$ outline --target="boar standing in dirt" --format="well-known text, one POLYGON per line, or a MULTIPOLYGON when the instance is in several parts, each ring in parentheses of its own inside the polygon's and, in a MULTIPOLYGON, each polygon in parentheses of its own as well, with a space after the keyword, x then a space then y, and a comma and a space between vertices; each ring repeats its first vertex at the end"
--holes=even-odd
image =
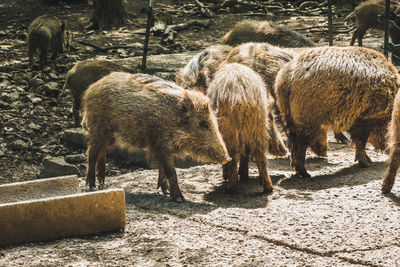
POLYGON ((393 187, 397 171, 400 165, 400 94, 397 92, 394 102, 394 106, 391 121, 389 125, 388 136, 388 145, 390 150, 389 161, 388 159, 389 164, 388 168, 386 172, 382 186, 382 193, 390 193, 393 187))
MULTIPOLYGON (((278 106, 287 132, 289 147, 291 154, 291 165, 299 176, 310 177, 305 168, 305 156, 307 147, 314 144, 325 142, 327 131, 331 129, 337 131, 349 131, 356 150, 355 158, 361 167, 368 167, 371 162, 364 149, 371 131, 381 131, 376 127, 382 127, 386 128, 389 121, 395 95, 400 84, 400 77, 394 66, 386 60, 382 54, 376 51, 360 47, 322 47, 307 50, 299 54, 279 71, 275 84, 278 106)), ((375 134, 373 137, 379 140, 371 140, 372 145, 385 144, 385 135, 375 134)), ((385 150, 385 146, 380 147, 374 147, 378 150, 385 150)))
POLYGON ((273 25, 266 21, 244 20, 239 22, 226 34, 221 38, 221 43, 229 45, 234 46, 249 42, 267 42, 273 45, 284 47, 312 47, 316 45, 304 36, 294 31, 273 25))
POLYGON ((40 63, 40 68, 43 70, 44 65, 46 64, 48 52, 50 48, 53 52, 52 57, 53 64, 55 64, 55 60, 59 54, 63 52, 64 40, 64 35, 65 23, 60 21, 56 16, 46 14, 36 18, 29 26, 28 47, 30 69, 33 67, 33 55, 38 49, 39 53, 40 63))
POLYGON ((143 74, 133 74, 118 72, 113 72, 90 86, 83 95, 83 118, 82 125, 88 132, 88 142, 87 157, 88 161, 87 182, 91 190, 95 190, 95 173, 97 165, 99 183, 103 186, 105 178, 105 160, 107 148, 115 144, 132 149, 147 149, 150 158, 159 170, 159 183, 164 193, 169 189, 172 200, 184 199, 178 185, 173 156, 184 156, 188 154, 199 160, 209 160, 223 164, 227 163, 230 159, 219 131, 216 119, 212 112, 208 97, 200 92, 192 90, 185 90, 181 87, 154 76, 143 74))
POLYGON ((262 185, 264 192, 272 192, 273 186, 267 171, 267 160, 266 155, 269 137, 268 132, 269 122, 268 113, 268 99, 263 80, 259 75, 249 68, 240 64, 234 63, 222 65, 215 75, 215 77, 208 88, 208 93, 212 107, 217 113, 219 129, 231 157, 232 161, 223 166, 223 177, 227 181, 226 188, 228 192, 234 190, 239 182, 237 165, 238 165, 240 155, 246 157, 247 161, 241 160, 239 172, 240 179, 248 179, 248 166, 249 154, 254 156, 259 172, 260 184, 262 185))
MULTIPOLYGON (((239 63, 248 66, 262 76, 265 82, 265 88, 272 88, 276 74, 283 65, 293 57, 290 51, 286 52, 283 50, 265 43, 253 43, 251 44, 246 44, 233 48, 229 46, 218 45, 207 48, 198 54, 183 68, 178 71, 176 78, 177 83, 186 88, 195 88, 205 92, 209 84, 213 79, 216 72, 220 65, 226 60, 230 63, 239 63)), ((273 118, 272 109, 269 113, 270 125, 269 129, 270 141, 268 144, 268 152, 276 156, 282 156, 286 155, 287 151, 280 134, 274 122, 273 118)), ((271 89, 267 90, 267 94, 271 99, 271 89)))
MULTIPOLYGON (((354 45, 356 38, 358 41, 359 46, 362 46, 362 39, 366 32, 370 28, 384 31, 384 18, 380 19, 379 18, 380 15, 384 14, 385 10, 385 4, 386 0, 367 0, 356 7, 354 11, 348 15, 345 19, 346 20, 353 16, 357 17, 356 18, 356 29, 353 34, 350 45, 354 45)), ((399 6, 399 2, 395 1, 391 1, 391 12, 394 12, 397 7, 399 6)), ((394 27, 389 23, 390 27, 390 34, 395 33, 395 31, 400 31, 394 27)))
POLYGON ((126 68, 122 66, 107 60, 100 60, 92 59, 79 62, 72 67, 67 73, 63 91, 64 90, 69 89, 73 97, 73 114, 75 126, 79 128, 80 122, 79 116, 79 112, 81 105, 81 98, 83 93, 89 86, 103 77, 113 72, 129 72, 126 68))
POLYGON ((182 68, 177 72, 176 77, 176 83, 185 88, 195 88, 206 94, 207 86, 206 82, 212 80, 214 74, 219 67, 226 58, 229 53, 232 49, 232 46, 222 45, 215 45, 207 48, 202 51, 194 56, 186 66, 182 68), (208 70, 209 77, 205 77, 205 72, 203 71, 206 67, 208 70))

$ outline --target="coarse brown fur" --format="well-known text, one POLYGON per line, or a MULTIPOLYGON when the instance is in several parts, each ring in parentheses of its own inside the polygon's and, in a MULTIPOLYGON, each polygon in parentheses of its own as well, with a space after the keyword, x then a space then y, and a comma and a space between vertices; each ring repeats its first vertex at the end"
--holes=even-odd
POLYGON ((81 105, 81 98, 83 93, 89 86, 103 77, 115 71, 119 71, 128 72, 128 69, 122 66, 107 60, 101 60, 92 59, 88 60, 82 61, 76 64, 67 72, 64 86, 64 90, 69 89, 74 99, 73 106, 73 114, 75 126, 77 127, 80 125, 79 112, 81 105))
MULTIPOLYGON (((395 95, 400 84, 400 78, 397 71, 392 64, 388 62, 382 54, 376 51, 360 47, 321 47, 306 50, 299 54, 279 71, 276 79, 275 86, 278 107, 285 123, 291 155, 291 165, 295 168, 297 175, 308 177, 309 175, 304 167, 306 147, 319 142, 318 140, 325 136, 327 131, 331 129, 337 131, 349 131, 356 149, 356 159, 361 167, 368 167, 371 161, 364 150, 371 131, 378 131, 375 127, 386 127, 389 121, 395 95)), ((373 144, 385 144, 384 136, 374 135, 373 144)))
MULTIPOLYGON (((254 70, 263 77, 266 83, 265 88, 272 88, 276 74, 283 65, 292 58, 293 51, 286 51, 268 44, 254 43, 250 44, 246 44, 233 48, 226 46, 213 46, 206 49, 199 53, 183 68, 177 73, 177 82, 187 88, 194 88, 204 92, 212 80, 217 70, 225 59, 230 63, 239 63, 246 65, 254 70), (227 54, 228 50, 231 53, 227 54)), ((282 156, 286 155, 287 151, 280 134, 276 127, 271 109, 269 112, 269 117, 271 121, 269 130, 269 134, 271 138, 269 144, 268 152, 276 156, 282 156)), ((270 95, 272 90, 267 89, 267 94, 270 95)), ((268 97, 271 100, 272 106, 274 101, 272 97, 268 97)))
MULTIPOLYGON (((355 16, 356 18, 356 29, 353 34, 351 40, 350 45, 354 45, 356 38, 358 41, 359 46, 362 46, 362 40, 366 32, 370 28, 384 31, 384 18, 378 20, 380 15, 384 14, 385 10, 385 0, 367 0, 356 7, 354 11, 346 17, 355 16)), ((389 31, 392 38, 400 34, 400 30, 393 26, 389 23, 390 28, 389 31)), ((392 13, 398 7, 400 3, 397 1, 391 1, 390 10, 392 13)), ((400 39, 397 40, 400 41, 400 39)))
POLYGON ((225 164, 230 159, 219 131, 216 119, 212 112, 208 97, 200 92, 192 90, 186 90, 175 84, 150 75, 113 72, 91 85, 85 92, 82 99, 83 107, 83 118, 82 125, 88 132, 88 146, 87 155, 88 163, 87 182, 91 189, 95 189, 95 171, 97 166, 99 183, 104 185, 105 173, 105 157, 107 148, 115 144, 130 149, 147 149, 151 160, 159 170, 159 184, 166 193, 169 183, 171 198, 175 200, 184 198, 178 186, 173 156, 181 157, 188 154, 198 160, 209 160, 225 164))
POLYGON ((400 165, 400 94, 397 92, 394 102, 394 106, 392 114, 390 123, 388 129, 388 146, 390 150, 390 153, 388 161, 389 165, 385 174, 381 190, 382 190, 382 193, 387 193, 391 192, 392 188, 393 188, 397 171, 400 165))
POLYGON ((40 16, 33 20, 29 27, 28 44, 29 63, 31 68, 33 67, 33 56, 36 51, 39 50, 40 58, 40 67, 42 70, 46 63, 48 50, 51 48, 53 53, 52 58, 53 64, 55 64, 55 60, 59 54, 63 52, 64 40, 64 35, 65 23, 60 21, 56 16, 46 14, 41 16, 40 16))
POLYGON ((176 83, 181 86, 187 89, 192 88, 202 91, 204 93, 206 93, 207 89, 206 81, 212 80, 214 74, 219 67, 226 58, 228 54, 232 49, 232 46, 222 45, 215 45, 207 48, 195 55, 185 67, 181 68, 176 74, 176 83), (211 77, 205 77, 204 67, 208 69, 208 73, 211 77))
POLYGON ((316 45, 304 36, 294 31, 280 27, 274 25, 267 21, 248 20, 244 20, 235 24, 235 26, 226 34, 221 38, 221 43, 229 45, 234 46, 249 42, 265 42, 269 43, 273 45, 284 47, 312 47, 316 45))
POLYGON ((219 129, 231 157, 232 161, 223 166, 223 176, 227 183, 226 187, 228 191, 232 191, 237 185, 239 181, 237 165, 238 165, 240 156, 246 156, 247 161, 241 160, 239 169, 240 179, 248 179, 248 164, 249 154, 254 156, 259 171, 260 183, 263 187, 264 192, 269 192, 273 189, 272 184, 267 171, 267 160, 266 155, 269 137, 268 132, 269 125, 268 112, 268 100, 263 80, 259 75, 249 68, 240 64, 235 63, 222 65, 215 75, 215 77, 208 88, 208 94, 210 98, 212 108, 217 112, 219 129))

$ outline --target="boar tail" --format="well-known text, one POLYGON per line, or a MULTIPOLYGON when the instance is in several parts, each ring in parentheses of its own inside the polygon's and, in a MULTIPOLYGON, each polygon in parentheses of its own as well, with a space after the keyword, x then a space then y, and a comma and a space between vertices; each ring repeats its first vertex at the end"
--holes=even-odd
POLYGON ((88 131, 87 122, 87 115, 86 110, 83 110, 82 115, 82 119, 81 126, 84 130, 88 131))
POLYGON ((282 126, 284 131, 287 133, 292 123, 290 117, 289 99, 290 97, 290 88, 287 83, 283 74, 282 69, 278 74, 276 79, 274 88, 275 90, 275 100, 273 105, 274 111, 278 121, 282 126))
POLYGON ((348 21, 353 17, 355 16, 355 11, 352 12, 348 15, 345 17, 343 21, 345 26, 349 28, 350 26, 348 25, 348 21))

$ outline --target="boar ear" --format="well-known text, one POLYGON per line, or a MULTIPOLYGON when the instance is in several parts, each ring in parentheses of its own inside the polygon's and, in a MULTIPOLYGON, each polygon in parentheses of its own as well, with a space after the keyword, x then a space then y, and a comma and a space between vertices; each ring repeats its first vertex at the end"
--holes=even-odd
POLYGON ((200 72, 197 81, 197 85, 206 89, 207 88, 208 88, 211 81, 210 80, 210 76, 209 78, 210 73, 209 69, 206 67, 207 68, 203 68, 200 72))
POLYGON ((185 91, 184 97, 180 103, 180 114, 181 122, 184 123, 188 123, 190 119, 192 112, 193 114, 194 107, 193 103, 191 99, 187 94, 185 91))

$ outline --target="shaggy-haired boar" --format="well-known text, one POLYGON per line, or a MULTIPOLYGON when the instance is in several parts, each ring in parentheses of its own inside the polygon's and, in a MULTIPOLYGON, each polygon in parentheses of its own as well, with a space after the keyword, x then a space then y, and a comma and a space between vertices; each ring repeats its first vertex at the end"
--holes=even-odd
MULTIPOLYGON (((363 2, 356 7, 353 12, 348 15, 345 19, 346 20, 354 15, 356 18, 356 29, 353 34, 351 40, 350 45, 354 45, 356 38, 358 41, 359 46, 362 46, 362 40, 366 32, 370 28, 384 31, 384 17, 380 21, 379 16, 385 13, 385 4, 386 0, 368 0, 363 2)), ((393 13, 399 5, 399 1, 391 1, 390 10, 393 13)), ((389 22, 390 30, 390 36, 396 32, 400 32, 396 27, 392 27, 389 22)))
POLYGON ((209 160, 223 164, 227 163, 230 159, 219 131, 216 119, 212 111, 208 98, 200 92, 193 90, 186 90, 171 82, 166 81, 154 76, 143 74, 132 74, 121 72, 113 72, 90 86, 83 95, 83 118, 82 125, 88 132, 88 143, 87 156, 88 162, 87 181, 90 189, 95 190, 95 173, 97 165, 99 183, 104 185, 105 175, 105 160, 107 148, 115 144, 132 149, 147 149, 150 158, 159 170, 159 184, 165 193, 168 189, 168 182, 172 200, 184 199, 178 185, 173 156, 183 156, 187 154, 199 160, 209 160))
POLYGON ((227 181, 226 188, 229 193, 237 186, 239 181, 237 166, 241 155, 240 170, 239 168, 240 179, 248 179, 248 164, 249 154, 252 154, 255 158, 259 173, 260 183, 262 185, 264 192, 272 192, 273 186, 267 171, 267 160, 266 155, 269 137, 268 132, 269 122, 268 99, 262 78, 250 68, 240 64, 234 63, 232 64, 224 64, 216 73, 214 78, 208 88, 208 94, 210 98, 212 108, 215 110, 219 119, 218 122, 220 132, 225 143, 232 161, 223 166, 223 177, 227 181))
POLYGON ((194 56, 187 64, 176 73, 176 83, 183 87, 187 89, 191 88, 195 88, 205 93, 206 93, 207 89, 207 81, 211 81, 215 72, 226 58, 229 53, 232 49, 232 46, 222 45, 215 45, 207 48, 202 51, 194 56), (203 71, 206 67, 208 71, 207 73, 211 77, 205 77, 206 73, 203 71))
MULTIPOLYGON (((176 79, 178 84, 186 88, 195 88, 205 92, 209 84, 213 79, 216 71, 225 60, 229 63, 239 63, 248 66, 261 75, 265 82, 265 87, 269 97, 272 90, 267 88, 272 88, 276 74, 283 65, 293 57, 286 52, 278 48, 267 44, 253 43, 239 46, 232 49, 230 46, 213 46, 206 49, 197 55, 183 68, 178 71, 176 79), (226 56, 221 60, 221 54, 226 56), (226 53, 229 49, 230 53, 226 53)), ((272 109, 269 112, 270 125, 269 130, 270 139, 268 152, 276 156, 282 156, 286 155, 287 151, 280 134, 273 120, 272 109)))
POLYGON ((63 52, 64 40, 64 35, 65 23, 60 21, 56 16, 46 14, 38 17, 29 25, 28 45, 29 63, 31 69, 33 66, 33 56, 36 51, 39 50, 40 58, 40 68, 43 69, 43 67, 46 63, 47 59, 47 54, 50 47, 53 53, 52 60, 54 65, 56 59, 59 54, 63 52))
MULTIPOLYGON (((361 47, 321 47, 306 50, 300 53, 280 70, 277 76, 275 86, 278 107, 286 128, 291 156, 291 165, 299 176, 310 177, 305 168, 305 156, 307 147, 314 144, 324 142, 328 130, 341 131, 349 131, 356 150, 355 158, 361 167, 368 167, 371 161, 364 150, 371 131, 379 131, 378 127, 386 127, 389 121, 395 95, 400 84, 400 77, 394 66, 379 52, 361 47)), ((374 134, 373 137, 378 140, 370 140, 377 150, 385 150, 384 145, 377 148, 377 144, 385 144, 385 135, 374 134)))
POLYGON ((388 159, 389 165, 385 174, 382 186, 382 193, 387 193, 391 192, 392 188, 393 188, 396 175, 398 169, 400 165, 400 94, 397 92, 394 102, 394 106, 391 121, 389 125, 388 132, 389 139, 388 144, 390 150, 389 161, 388 159))
POLYGON ((113 72, 129 72, 126 68, 110 61, 104 60, 91 59, 89 60, 85 60, 77 63, 67 72, 65 80, 64 89, 69 89, 72 95, 74 100, 73 105, 73 115, 75 126, 79 128, 80 122, 79 116, 79 112, 81 105, 81 98, 83 93, 89 86, 103 77, 113 72))
POLYGON ((271 24, 267 21, 248 20, 244 20, 235 24, 235 26, 226 34, 221 38, 221 43, 229 45, 234 46, 249 42, 267 42, 273 45, 284 47, 312 47, 316 45, 304 36, 294 31, 287 29, 271 24))

